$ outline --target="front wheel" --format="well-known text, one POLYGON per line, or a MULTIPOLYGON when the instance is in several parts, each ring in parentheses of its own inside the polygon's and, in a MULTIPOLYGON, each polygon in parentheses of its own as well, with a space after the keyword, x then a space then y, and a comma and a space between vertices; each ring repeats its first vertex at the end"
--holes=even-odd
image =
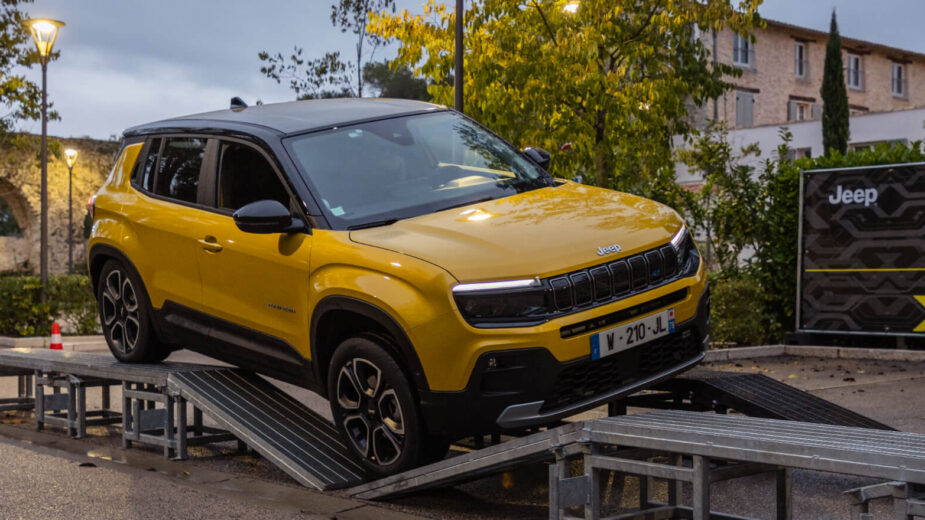
POLYGON ((381 339, 370 336, 360 336, 347 339, 337 347, 328 371, 328 393, 333 417, 351 452, 371 476, 380 477, 397 473, 416 467, 426 460, 425 439, 418 405, 407 377, 399 365, 381 343, 381 339))

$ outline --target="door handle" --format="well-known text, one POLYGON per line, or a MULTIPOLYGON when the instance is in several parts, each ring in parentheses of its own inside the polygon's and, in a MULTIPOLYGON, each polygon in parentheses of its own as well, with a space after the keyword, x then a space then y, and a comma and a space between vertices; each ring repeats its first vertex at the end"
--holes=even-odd
POLYGON ((207 236, 206 238, 198 240, 198 242, 201 246, 204 249, 211 252, 219 252, 223 250, 223 246, 218 243, 215 238, 211 236, 207 236))

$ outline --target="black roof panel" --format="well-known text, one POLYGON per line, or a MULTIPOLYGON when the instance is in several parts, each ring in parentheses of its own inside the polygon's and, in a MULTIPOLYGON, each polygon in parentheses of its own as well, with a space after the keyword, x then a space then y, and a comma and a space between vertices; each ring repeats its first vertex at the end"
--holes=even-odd
POLYGON ((352 122, 445 108, 439 105, 418 101, 382 98, 338 98, 287 102, 253 106, 242 109, 228 109, 179 117, 133 127, 126 130, 124 135, 130 135, 152 130, 177 126, 176 123, 200 121, 214 123, 224 123, 258 125, 286 134, 308 130, 335 126, 352 122))

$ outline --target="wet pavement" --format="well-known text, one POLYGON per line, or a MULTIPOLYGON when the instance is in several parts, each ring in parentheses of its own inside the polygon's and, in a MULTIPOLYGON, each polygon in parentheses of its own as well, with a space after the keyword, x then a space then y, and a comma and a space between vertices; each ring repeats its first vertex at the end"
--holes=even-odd
MULTIPOLYGON (((351 500, 338 493, 318 493, 298 486, 289 476, 254 454, 238 454, 234 443, 191 449, 192 460, 180 462, 166 461, 158 450, 141 447, 123 451, 117 427, 90 427, 91 438, 77 441, 67 438, 61 428, 35 433, 31 413, 11 412, 0 415, 0 490, 6 518, 88 518, 263 518, 271 515, 283 518, 385 518, 409 515, 433 518, 534 518, 547 516, 547 471, 543 464, 526 465, 516 470, 440 490, 434 490, 380 504, 351 500), (94 466, 79 466, 88 461, 94 466)), ((711 369, 764 374, 904 431, 925 433, 925 362, 906 362, 794 357, 785 356, 704 365, 711 369)), ((794 519, 840 519, 849 517, 849 503, 843 491, 876 481, 797 470, 794 474, 794 519)), ((760 518, 774 517, 773 475, 760 475, 713 485, 712 498, 715 510, 760 518)), ((605 477, 604 511, 617 512, 633 505, 639 492, 636 479, 605 477)), ((314 410, 329 416, 326 400, 297 386, 280 385, 314 410)), ((0 378, 0 395, 9 396, 16 390, 14 378, 0 378)), ((214 362, 190 352, 176 352, 171 360, 214 362)), ((875 505, 873 518, 892 518, 892 508, 886 503, 875 505)), ((662 482, 651 485, 652 499, 665 500, 666 488, 662 482)), ((575 420, 606 416, 604 407, 581 414, 575 420)), ((91 406, 98 403, 98 391, 87 392, 91 406)), ((118 408, 118 390, 114 390, 113 402, 118 408)))

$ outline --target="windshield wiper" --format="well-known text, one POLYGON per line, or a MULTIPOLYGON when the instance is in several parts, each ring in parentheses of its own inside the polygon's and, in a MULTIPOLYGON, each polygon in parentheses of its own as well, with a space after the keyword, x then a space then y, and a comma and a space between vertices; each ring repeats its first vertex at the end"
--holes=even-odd
POLYGON ((400 219, 394 218, 388 218, 390 219, 385 219, 368 222, 366 223, 348 226, 346 229, 349 230, 356 230, 377 227, 385 226, 393 224, 400 219))
POLYGON ((436 210, 437 211, 443 211, 461 207, 488 201, 495 200, 497 197, 488 196, 483 198, 471 201, 464 202, 452 205, 436 210))

